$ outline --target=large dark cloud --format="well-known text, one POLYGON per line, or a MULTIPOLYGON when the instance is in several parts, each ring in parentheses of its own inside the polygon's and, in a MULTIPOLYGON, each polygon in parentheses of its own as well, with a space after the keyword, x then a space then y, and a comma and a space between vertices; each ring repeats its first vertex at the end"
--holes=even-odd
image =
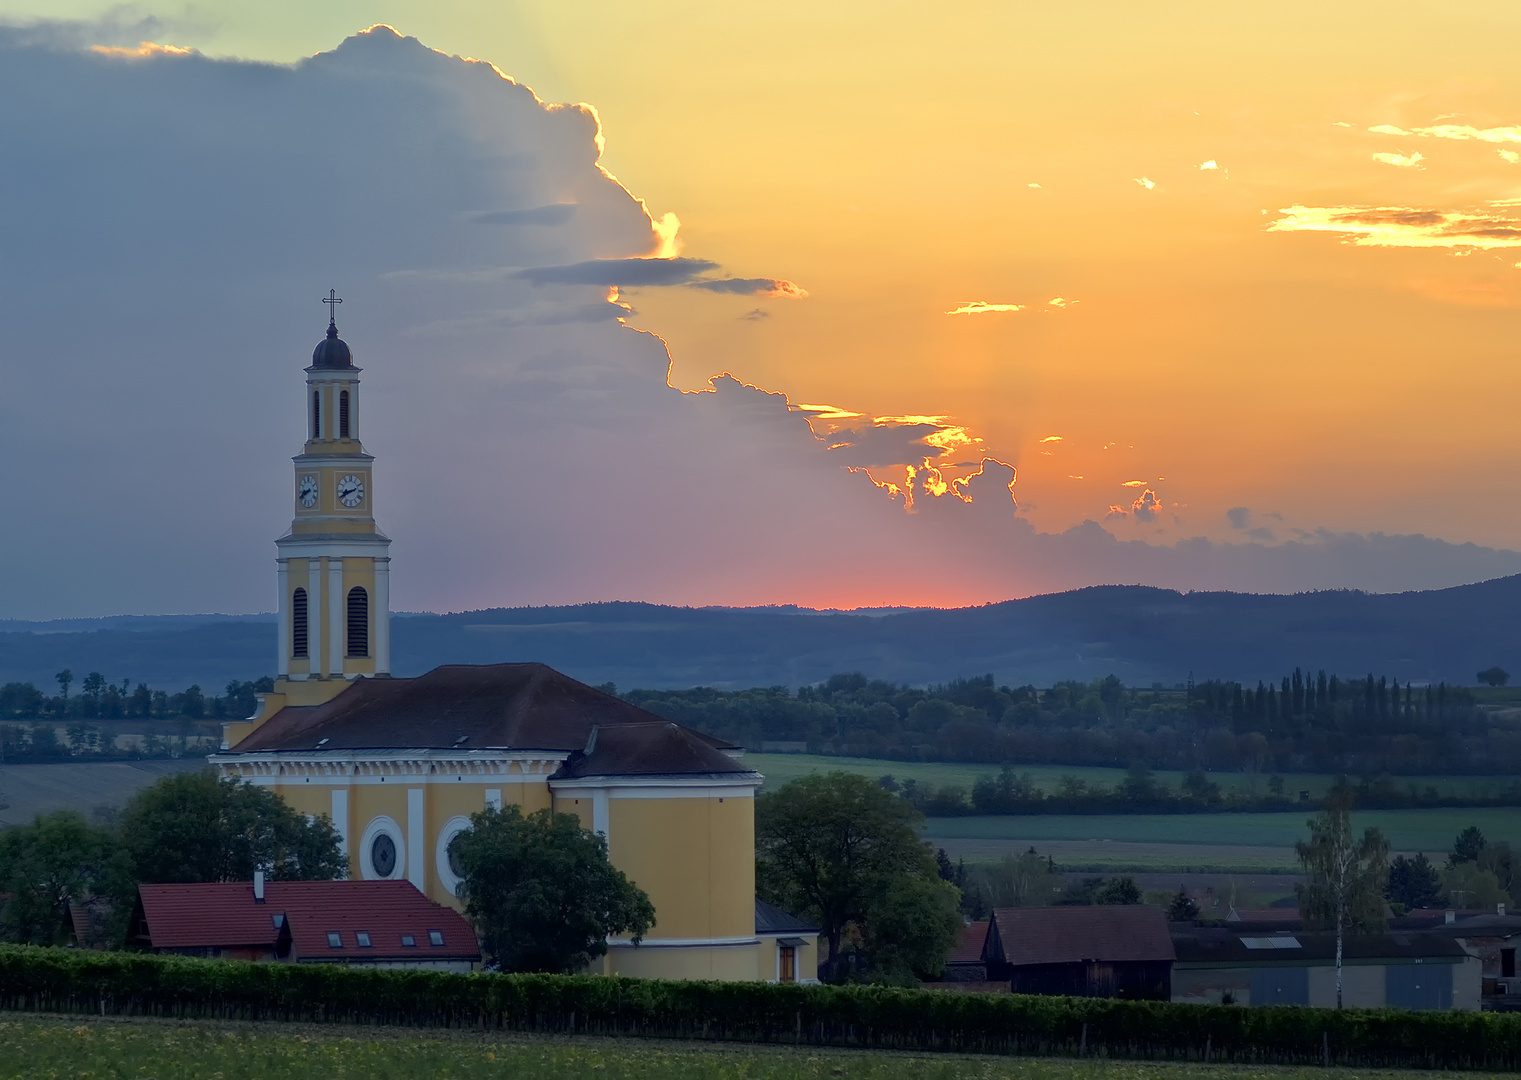
POLYGON ((292 512, 290 457, 303 440, 302 372, 327 320, 318 298, 335 286, 345 298, 338 323, 364 371, 360 432, 377 459, 374 499, 379 524, 394 538, 393 602, 401 610, 634 598, 683 603, 964 603, 1104 581, 1140 581, 1185 588, 1403 588, 1450 584, 1521 570, 1521 555, 1414 537, 1312 535, 1288 544, 1186 542, 1169 548, 1122 541, 1092 522, 1060 534, 1041 534, 1015 512, 1012 467, 989 461, 940 498, 931 488, 945 479, 923 470, 894 498, 850 463, 914 464, 947 433, 935 421, 844 422, 820 439, 786 397, 722 376, 698 393, 672 389, 664 344, 619 322, 628 310, 604 301, 607 287, 700 286, 719 295, 778 292, 782 278, 729 279, 709 259, 652 260, 667 240, 641 203, 597 166, 597 119, 587 108, 548 105, 486 64, 444 56, 380 29, 290 67, 213 60, 197 55, 101 55, 72 48, 99 42, 77 25, 64 34, 0 32, 0 505, 11 511, 0 538, 0 618, 271 608, 274 547, 292 512))

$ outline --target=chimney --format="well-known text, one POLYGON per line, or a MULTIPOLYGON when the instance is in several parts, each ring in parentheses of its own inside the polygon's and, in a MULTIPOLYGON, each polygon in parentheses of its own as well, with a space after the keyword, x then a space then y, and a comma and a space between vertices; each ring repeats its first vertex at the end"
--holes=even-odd
POLYGON ((1451 925, 1455 923, 1455 911, 1451 910, 1447 910, 1445 913, 1445 917, 1444 921, 1446 925, 1451 925))
POLYGON ((262 904, 265 900, 265 889, 264 872, 261 868, 254 871, 253 884, 254 898, 256 903, 262 904))

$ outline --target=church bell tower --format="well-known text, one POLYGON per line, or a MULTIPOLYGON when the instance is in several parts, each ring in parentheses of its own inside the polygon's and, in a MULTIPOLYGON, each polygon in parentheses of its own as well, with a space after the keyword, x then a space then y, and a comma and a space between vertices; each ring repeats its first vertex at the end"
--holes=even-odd
POLYGON ((359 373, 347 344, 338 336, 335 313, 339 299, 334 291, 323 301, 331 306, 326 336, 316 347, 306 374, 304 406, 308 437, 301 453, 294 457, 294 516, 289 532, 276 541, 279 600, 278 693, 284 693, 292 704, 315 704, 335 696, 353 677, 389 675, 389 539, 377 529, 373 514, 372 456, 365 452, 360 439, 359 373))

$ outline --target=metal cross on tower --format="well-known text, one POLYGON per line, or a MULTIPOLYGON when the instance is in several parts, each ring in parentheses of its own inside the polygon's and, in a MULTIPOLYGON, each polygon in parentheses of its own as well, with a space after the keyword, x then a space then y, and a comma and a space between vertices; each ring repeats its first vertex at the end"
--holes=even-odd
POLYGON ((335 319, 336 305, 343 302, 341 298, 336 298, 336 289, 330 289, 330 294, 328 298, 322 298, 321 302, 329 305, 330 309, 330 323, 335 324, 335 319))

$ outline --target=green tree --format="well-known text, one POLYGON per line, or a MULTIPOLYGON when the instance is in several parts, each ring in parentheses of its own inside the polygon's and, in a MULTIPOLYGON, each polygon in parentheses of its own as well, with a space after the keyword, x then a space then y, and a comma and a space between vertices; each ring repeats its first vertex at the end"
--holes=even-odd
POLYGON ((1475 826, 1469 826, 1456 837, 1446 865, 1453 867, 1463 863, 1478 861, 1486 846, 1486 841, 1481 830, 1475 826))
POLYGON ((1496 666, 1477 673, 1477 680, 1485 685, 1493 687, 1505 686, 1508 682, 1509 674, 1503 668, 1496 666))
POLYGON ((64 941, 66 905, 102 888, 111 876, 114 847, 109 831, 91 826, 79 813, 61 811, 45 816, 38 815, 31 824, 0 830, 0 935, 15 943, 49 945, 64 941))
POLYGON ((1167 909, 1167 917, 1169 921, 1180 922, 1190 922, 1198 918, 1199 912, 1198 905, 1187 892, 1185 886, 1181 884, 1178 893, 1170 899, 1167 909))
POLYGON ((1485 869, 1475 862, 1465 862, 1448 868, 1442 872, 1443 886, 1451 906, 1461 909, 1477 909, 1495 911, 1496 905, 1508 902, 1510 898, 1493 872, 1485 869))
POLYGON ((575 973, 606 952, 609 936, 627 935, 637 944, 654 923, 656 914, 649 897, 608 861, 606 839, 583 828, 577 816, 542 810, 525 817, 518 806, 510 805, 501 810, 489 808, 472 816, 472 828, 454 838, 449 853, 462 872, 466 913, 479 931, 487 957, 507 971, 575 973))
POLYGON ((272 791, 202 771, 166 777, 135 796, 122 813, 119 838, 131 861, 136 880, 144 882, 193 882, 251 880, 255 869, 263 869, 278 880, 330 880, 346 876, 347 864, 339 849, 339 837, 326 816, 309 821, 272 791))
POLYGON ((991 908, 1010 907, 1041 906, 1050 903, 1063 878, 1052 869, 1050 861, 1036 853, 1033 848, 1020 856, 1005 856, 998 862, 986 868, 981 876, 988 904, 991 908))
MULTIPOLYGON (((843 937, 851 924, 864 928, 866 941, 883 941, 881 935, 874 936, 868 920, 875 904, 880 912, 886 894, 905 878, 937 879, 932 849, 920 838, 916 827, 923 817, 904 798, 896 797, 865 777, 837 772, 803 777, 758 800, 756 811, 757 876, 759 891, 768 900, 819 921, 829 948, 820 970, 829 978, 840 978, 843 937)), ((898 948, 922 957, 917 947, 901 941, 898 948)))
POLYGON ((874 976, 882 981, 914 985, 921 979, 934 978, 943 973, 947 956, 962 925, 959 890, 948 882, 919 876, 900 875, 891 882, 883 894, 871 903, 866 916, 864 937, 874 976))
POLYGON ((1387 898, 1393 903, 1399 903, 1409 909, 1434 907, 1442 902, 1443 884, 1440 874, 1422 852, 1413 859, 1400 855, 1390 863, 1386 893, 1387 898))
POLYGON ((1296 850, 1307 877, 1307 883, 1296 886, 1301 915, 1307 924, 1334 927, 1337 1000, 1338 1009, 1342 1007, 1344 934, 1382 927, 1385 902, 1383 892, 1388 880, 1388 844, 1377 828, 1366 829, 1361 840, 1354 840, 1351 824, 1352 792, 1339 784, 1327 797, 1323 813, 1308 821, 1310 840, 1296 843, 1296 850))
POLYGON ((1141 890, 1133 877, 1126 875, 1112 878, 1099 889, 1095 896, 1095 903, 1102 905, 1139 905, 1143 898, 1141 890))

